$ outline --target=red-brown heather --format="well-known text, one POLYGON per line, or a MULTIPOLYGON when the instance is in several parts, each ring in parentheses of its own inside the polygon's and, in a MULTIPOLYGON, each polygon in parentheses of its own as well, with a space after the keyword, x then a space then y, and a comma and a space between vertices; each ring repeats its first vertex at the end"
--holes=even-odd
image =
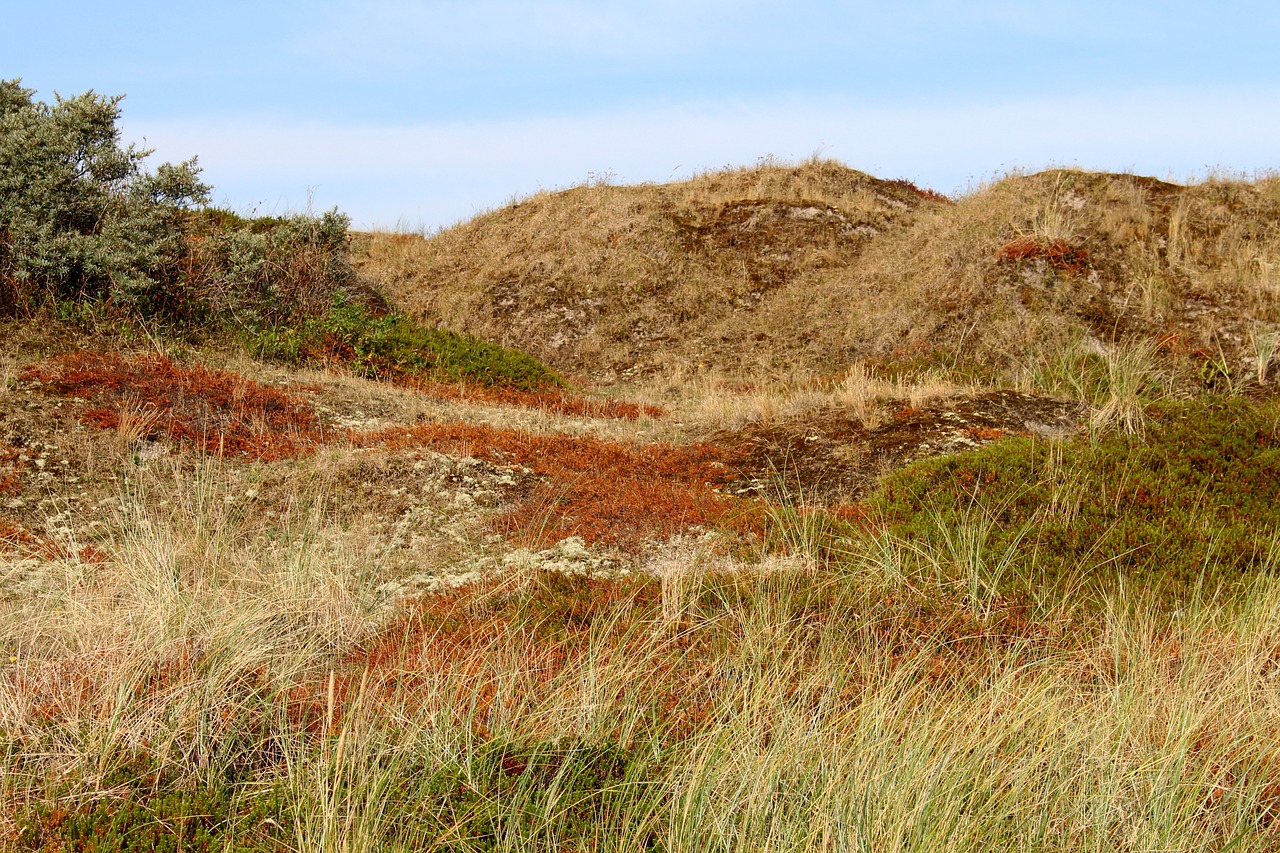
POLYGON ((905 179, 897 179, 895 180, 887 181, 887 183, 906 189, 914 193, 921 199, 946 205, 953 205, 955 202, 948 196, 940 192, 930 188, 921 188, 912 181, 905 179))
POLYGON ((27 466, 20 450, 7 444, 0 443, 0 496, 15 496, 22 491, 24 484, 21 473, 27 466))
POLYGON ((1016 239, 1003 246, 998 253, 998 260, 1011 261, 1042 258, 1055 270, 1072 274, 1081 274, 1088 269, 1089 255, 1086 249, 1072 245, 1060 239, 1048 241, 1028 236, 1016 239))
POLYGON ((550 544, 573 534, 587 541, 632 546, 648 538, 665 538, 695 527, 716 525, 745 510, 745 503, 718 492, 716 487, 728 481, 732 452, 711 445, 633 444, 562 434, 535 434, 483 424, 441 423, 389 428, 351 436, 353 443, 364 446, 381 445, 391 449, 427 448, 447 454, 465 454, 505 465, 526 467, 546 479, 496 524, 518 542, 531 545, 550 544))
POLYGON ((329 435, 312 408, 300 399, 237 374, 196 365, 183 365, 157 354, 126 357, 119 354, 80 351, 26 369, 22 378, 41 382, 57 393, 86 398, 90 404, 81 414, 83 422, 105 429, 118 429, 129 417, 144 422, 153 435, 163 435, 215 455, 238 456, 263 461, 297 457, 311 452, 329 435))
MULTIPOLYGON (((649 539, 660 539, 698 527, 714 526, 751 515, 746 503, 722 494, 715 488, 727 480, 732 452, 709 445, 634 444, 561 434, 541 434, 459 422, 390 427, 374 433, 339 433, 326 427, 309 404, 295 396, 228 371, 178 363, 157 354, 132 356, 84 351, 27 368, 22 378, 44 383, 48 391, 87 399, 80 420, 101 429, 134 428, 151 437, 163 436, 209 453, 266 462, 308 455, 324 444, 346 439, 356 446, 382 446, 395 451, 426 447, 446 454, 475 456, 506 466, 526 467, 543 479, 493 522, 520 545, 546 545, 576 534, 589 542, 631 547, 649 539)), ((597 401, 558 392, 483 391, 453 385, 458 398, 530 404, 562 413, 630 418, 658 414, 657 410, 615 401, 597 401)), ((448 395, 451 387, 437 382, 427 392, 448 395)))

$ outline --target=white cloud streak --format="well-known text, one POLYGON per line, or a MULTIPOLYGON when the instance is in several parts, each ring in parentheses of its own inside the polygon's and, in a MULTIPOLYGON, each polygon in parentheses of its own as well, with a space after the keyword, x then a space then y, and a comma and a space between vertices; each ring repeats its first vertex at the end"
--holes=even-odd
POLYGON ((519 195, 582 181, 592 174, 614 173, 618 182, 661 181, 720 165, 749 163, 766 154, 796 160, 817 151, 886 178, 904 177, 952 193, 1007 169, 1068 165, 1184 179, 1207 168, 1247 171, 1278 167, 1273 142, 1280 137, 1280 93, 1154 91, 1102 99, 1058 99, 950 107, 866 108, 835 100, 676 106, 593 115, 396 126, 344 126, 274 123, 268 120, 149 122, 137 131, 163 160, 178 160, 197 152, 220 197, 235 208, 302 209, 312 188, 317 207, 338 206, 352 214, 358 225, 446 225, 519 195))

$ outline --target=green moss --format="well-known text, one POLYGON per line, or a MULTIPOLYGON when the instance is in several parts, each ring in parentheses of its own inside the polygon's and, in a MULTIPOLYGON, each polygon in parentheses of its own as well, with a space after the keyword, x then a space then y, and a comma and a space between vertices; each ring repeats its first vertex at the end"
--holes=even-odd
POLYGON ((1208 398, 1154 405, 1146 437, 1110 435, 1092 442, 1053 443, 1031 438, 1009 439, 974 452, 916 463, 890 477, 870 501, 872 514, 883 518, 887 531, 913 545, 907 555, 947 554, 958 530, 982 530, 979 545, 991 562, 1013 557, 1000 582, 1007 591, 1034 586, 1078 590, 1142 589, 1180 600, 1197 588, 1239 588, 1256 572, 1275 568, 1275 545, 1280 525, 1280 410, 1240 399, 1208 398))

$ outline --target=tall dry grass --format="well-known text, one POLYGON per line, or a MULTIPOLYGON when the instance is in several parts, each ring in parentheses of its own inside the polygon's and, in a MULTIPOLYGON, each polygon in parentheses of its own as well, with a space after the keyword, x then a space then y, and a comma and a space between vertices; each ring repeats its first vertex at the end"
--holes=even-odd
MULTIPOLYGON (((396 612, 374 596, 378 561, 343 549, 325 514, 322 493, 299 493, 293 512, 268 525, 225 488, 216 462, 189 478, 169 473, 141 478, 124 493, 105 564, 46 563, 43 591, 0 604, 0 738, 8 760, 2 784, 10 829, 33 804, 57 799, 66 809, 120 795, 103 782, 125 757, 140 755, 193 786, 234 779, 239 802, 273 796, 275 843, 291 850, 664 849, 674 851, 1271 850, 1280 832, 1280 686, 1275 677, 1280 636, 1280 584, 1264 577, 1240 600, 1185 602, 1178 610, 1117 600, 1088 615, 1061 603, 1025 613, 1000 600, 981 576, 968 588, 958 564, 993 565, 976 527, 933 545, 935 571, 912 573, 896 542, 871 534, 843 541, 841 559, 768 560, 708 571, 699 552, 652 580, 580 581, 522 572, 396 612)), ((799 533, 790 544, 801 556, 812 541, 799 533)))

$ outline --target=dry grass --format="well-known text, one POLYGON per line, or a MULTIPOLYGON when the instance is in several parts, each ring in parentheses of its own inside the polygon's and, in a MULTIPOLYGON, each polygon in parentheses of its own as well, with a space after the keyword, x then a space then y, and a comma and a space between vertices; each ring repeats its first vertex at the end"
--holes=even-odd
POLYGON ((553 414, 563 416, 631 420, 660 418, 667 414, 661 407, 622 400, 590 397, 563 391, 526 391, 515 389, 486 387, 466 384, 419 381, 400 381, 399 384, 436 399, 474 402, 489 406, 509 406, 541 410, 553 414))
POLYGON ((855 541, 834 571, 808 561, 736 567, 732 576, 699 570, 696 553, 658 578, 580 579, 520 572, 422 599, 396 614, 371 595, 378 564, 328 541, 322 494, 299 494, 295 513, 271 526, 220 499, 225 462, 210 460, 194 479, 158 471, 140 481, 115 523, 108 565, 53 561, 43 594, 0 602, 0 725, 9 762, 0 831, 8 844, 29 850, 34 814, 43 847, 70 841, 74 816, 93 815, 99 804, 158 803, 152 785, 191 790, 230 785, 235 806, 219 830, 256 849, 452 849, 460 837, 497 849, 794 850, 1271 850, 1280 831, 1280 695, 1273 675, 1280 632, 1280 589, 1264 580, 1238 601, 1196 602, 1174 615, 1118 601, 1093 617, 1055 609, 1033 615, 997 601, 979 607, 914 574, 875 538, 855 541), (266 803, 267 819, 244 826, 233 818, 252 803, 266 803), (584 755, 603 762, 574 777, 570 757, 584 755), (141 768, 142 779, 119 783, 121 766, 141 768))
POLYGON ((588 186, 536 195, 425 240, 409 235, 372 235, 365 245, 364 271, 386 284, 393 297, 415 316, 521 347, 572 374, 622 371, 638 362, 674 365, 690 359, 722 365, 741 358, 744 366, 785 364, 798 349, 790 336, 789 306, 814 289, 818 272, 847 265, 868 239, 910 220, 916 207, 943 204, 904 184, 878 180, 830 162, 813 161, 797 166, 768 163, 752 168, 710 173, 681 184, 630 187, 588 186))
POLYGON ((750 425, 799 420, 815 412, 837 408, 847 411, 870 429, 886 421, 894 411, 904 407, 921 408, 932 402, 974 390, 973 386, 960 386, 936 370, 924 370, 908 375, 893 375, 859 360, 837 375, 819 378, 799 369, 783 374, 736 375, 707 369, 690 376, 681 371, 652 377, 636 386, 634 393, 669 409, 668 420, 681 425, 686 432, 707 433, 723 430, 739 430, 750 425))
MULTIPOLYGON (((1223 353, 1233 374, 1254 373, 1250 328, 1280 322, 1280 200, 1273 175, 1250 180, 1214 178, 1184 187, 1144 177, 1061 170, 1004 177, 950 204, 926 199, 916 192, 825 161, 795 166, 772 163, 704 175, 686 183, 632 187, 588 186, 534 196, 428 238, 406 235, 369 235, 362 268, 388 284, 393 298, 418 316, 504 340, 570 373, 620 377, 641 373, 709 370, 745 376, 793 371, 828 377, 863 359, 906 371, 942 370, 959 382, 1013 382, 1025 361, 1087 337, 1107 344, 1179 334, 1190 342, 1187 352, 1223 353)), ((1201 363, 1184 370, 1184 359, 1161 368, 1194 380, 1201 363)))

